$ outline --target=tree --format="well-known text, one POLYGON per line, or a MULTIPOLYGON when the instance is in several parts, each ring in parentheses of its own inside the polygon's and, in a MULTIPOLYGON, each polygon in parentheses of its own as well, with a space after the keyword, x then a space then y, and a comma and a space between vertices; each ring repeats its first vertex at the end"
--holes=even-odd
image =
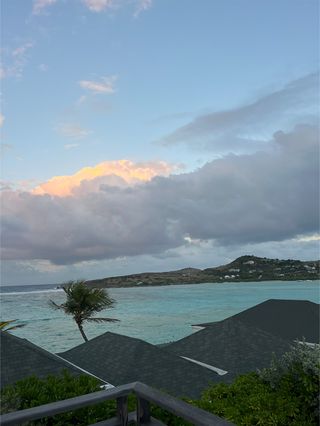
POLYGON ((50 299, 50 303, 53 308, 63 310, 67 315, 71 315, 76 323, 82 336, 85 341, 89 341, 83 329, 83 323, 86 321, 101 323, 99 322, 115 322, 119 320, 113 318, 95 317, 93 315, 105 309, 112 308, 116 302, 111 298, 110 298, 106 290, 97 288, 91 288, 86 285, 84 280, 79 280, 75 281, 70 281, 64 284, 62 288, 66 294, 67 298, 65 303, 59 305, 50 299))
POLYGON ((15 330, 15 329, 24 327, 27 324, 19 324, 13 325, 11 326, 10 324, 18 320, 8 320, 6 321, 0 321, 0 330, 3 331, 8 331, 15 330))

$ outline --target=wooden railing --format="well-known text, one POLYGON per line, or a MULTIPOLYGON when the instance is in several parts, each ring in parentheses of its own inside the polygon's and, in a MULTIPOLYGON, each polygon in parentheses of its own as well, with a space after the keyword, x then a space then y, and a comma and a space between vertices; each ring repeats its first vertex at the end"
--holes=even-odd
POLYGON ((163 393, 139 382, 135 382, 130 384, 124 385, 107 390, 100 391, 65 400, 55 402, 48 404, 6 414, 0 416, 0 425, 5 426, 18 425, 29 421, 51 416, 103 402, 107 400, 117 399, 117 417, 97 423, 90 426, 126 426, 132 421, 139 425, 162 426, 165 424, 150 416, 150 403, 154 404, 173 414, 178 416, 191 423, 198 426, 230 426, 232 423, 169 395, 163 393), (127 398, 130 393, 135 394, 137 399, 136 412, 128 413, 128 407, 127 398))

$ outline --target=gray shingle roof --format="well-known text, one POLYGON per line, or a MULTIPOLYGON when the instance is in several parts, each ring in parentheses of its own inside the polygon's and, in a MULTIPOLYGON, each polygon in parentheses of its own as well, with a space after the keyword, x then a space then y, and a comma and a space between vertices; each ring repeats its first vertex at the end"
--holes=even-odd
POLYGON ((237 375, 263 368, 269 366, 273 353, 277 356, 282 355, 290 349, 290 342, 284 340, 265 331, 231 318, 220 322, 215 323, 204 329, 173 343, 166 346, 161 350, 170 352, 180 356, 185 356, 230 372, 221 378, 225 381, 230 381, 237 375))
POLYGON ((118 385, 136 381, 140 381, 151 386, 168 392, 176 396, 199 397, 201 393, 210 383, 221 381, 220 377, 214 372, 194 364, 141 340, 113 333, 108 332, 59 355, 68 360, 113 384, 118 385))
MULTIPOLYGON (((319 327, 320 322, 319 317, 320 308, 319 304, 310 301, 302 300, 292 300, 270 299, 266 301, 250 308, 235 315, 229 318, 238 319, 247 324, 252 325, 286 339, 292 340, 296 339, 301 340, 305 338, 306 342, 319 343, 320 334, 319 327)), ((211 326, 216 323, 208 323, 206 324, 201 324, 201 326, 211 326)))
POLYGON ((7 332, 0 332, 1 360, 1 388, 9 384, 13 384, 17 381, 33 375, 40 377, 44 377, 61 373, 65 369, 69 371, 72 375, 85 374, 71 365, 64 360, 49 352, 33 344, 27 340, 15 336, 7 332))

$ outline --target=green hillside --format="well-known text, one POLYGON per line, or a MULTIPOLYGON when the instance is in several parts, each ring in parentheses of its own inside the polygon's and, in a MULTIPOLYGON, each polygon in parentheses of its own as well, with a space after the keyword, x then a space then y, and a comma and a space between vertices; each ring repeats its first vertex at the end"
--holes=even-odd
POLYGON ((150 272, 92 280, 87 281, 87 284, 94 287, 122 287, 145 286, 206 283, 221 282, 265 281, 276 280, 314 280, 319 279, 320 261, 314 261, 284 260, 263 258, 250 255, 240 257, 228 264, 216 267, 207 268, 202 270, 194 268, 185 268, 177 271, 161 272, 154 273, 150 272))

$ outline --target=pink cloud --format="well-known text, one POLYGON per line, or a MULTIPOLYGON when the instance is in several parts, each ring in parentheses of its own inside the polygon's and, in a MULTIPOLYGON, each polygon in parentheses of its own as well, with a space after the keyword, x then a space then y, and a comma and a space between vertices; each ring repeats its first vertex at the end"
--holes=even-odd
POLYGON ((85 80, 81 80, 79 83, 80 86, 85 89, 93 93, 94 94, 111 94, 115 92, 114 86, 117 76, 113 75, 115 76, 103 77, 102 76, 101 81, 85 80))
POLYGON ((35 0, 33 3, 33 13, 34 15, 38 15, 42 13, 48 7, 52 5, 58 1, 56 0, 35 0))
POLYGON ((31 193, 41 195, 47 194, 61 197, 70 196, 82 185, 89 186, 84 182, 93 181, 99 179, 96 185, 91 185, 91 189, 97 186, 101 183, 101 178, 113 176, 120 178, 120 180, 113 180, 113 184, 120 182, 120 184, 126 183, 130 185, 138 182, 149 181, 156 176, 167 176, 177 167, 165 162, 155 162, 135 163, 129 160, 121 160, 117 161, 106 161, 98 164, 92 167, 86 167, 81 169, 73 175, 63 176, 57 176, 53 177, 46 182, 36 187, 31 193))
POLYGON ((114 0, 83 0, 83 3, 87 6, 90 11, 97 12, 101 12, 107 9, 107 8, 111 8, 114 4, 114 0))

